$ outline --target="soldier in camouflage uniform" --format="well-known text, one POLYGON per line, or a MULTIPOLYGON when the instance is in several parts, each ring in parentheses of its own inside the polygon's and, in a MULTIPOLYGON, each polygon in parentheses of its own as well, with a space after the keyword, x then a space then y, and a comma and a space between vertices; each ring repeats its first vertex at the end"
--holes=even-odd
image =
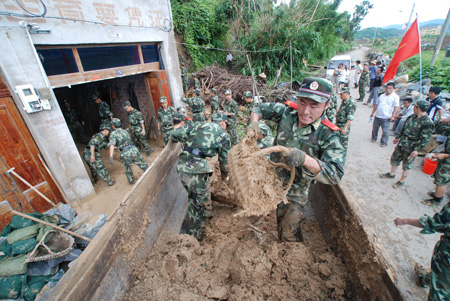
POLYGON ((127 111, 130 125, 129 127, 131 134, 132 139, 136 147, 140 149, 142 145, 146 151, 147 158, 152 153, 156 149, 151 149, 148 143, 146 136, 145 126, 143 117, 142 113, 138 110, 132 107, 130 102, 126 101, 123 106, 124 110, 127 111))
POLYGON ((330 104, 327 109, 326 112, 326 116, 329 121, 333 121, 335 117, 336 111, 338 107, 337 98, 335 93, 333 92, 331 97, 330 104))
POLYGON ((211 97, 212 95, 211 104, 211 114, 214 113, 219 112, 220 108, 220 100, 218 96, 217 95, 217 90, 214 88, 212 88, 211 91, 211 97))
POLYGON ((340 90, 340 97, 342 101, 340 106, 336 114, 336 126, 340 127, 341 136, 341 140, 342 144, 347 151, 348 148, 348 142, 350 131, 350 127, 351 123, 354 118, 354 115, 357 107, 350 95, 350 89, 345 87, 340 90))
POLYGON ((266 125, 263 121, 259 121, 260 134, 257 140, 257 144, 260 149, 268 148, 269 147, 273 146, 274 138, 271 130, 269 126, 266 125))
POLYGON ((422 228, 421 233, 426 234, 442 233, 443 234, 435 246, 432 256, 431 263, 431 273, 427 274, 421 274, 416 267, 416 273, 419 278, 418 281, 424 287, 429 286, 428 301, 450 300, 450 224, 450 203, 447 203, 438 214, 437 212, 433 217, 425 215, 419 219, 399 218, 395 218, 394 222, 396 226, 410 225, 415 227, 422 228))
POLYGON ((97 183, 99 175, 110 187, 115 183, 111 178, 106 168, 101 159, 101 155, 97 152, 101 149, 107 149, 108 143, 106 137, 109 135, 110 129, 107 125, 100 125, 100 132, 94 135, 89 142, 86 147, 83 153, 83 157, 90 169, 94 182, 97 183))
POLYGON ((111 132, 108 146, 109 144, 109 163, 113 166, 113 159, 114 147, 117 147, 120 151, 120 159, 125 171, 125 174, 129 183, 134 185, 135 181, 135 178, 132 171, 132 163, 134 163, 145 172, 149 166, 137 148, 133 144, 129 135, 128 132, 121 128, 121 121, 117 118, 113 118, 111 123, 113 128, 112 134, 111 132))
POLYGON ((63 113, 65 119, 68 127, 71 133, 74 137, 78 134, 80 137, 83 143, 87 143, 89 140, 83 126, 85 122, 80 122, 80 118, 78 113, 75 109, 71 108, 71 105, 69 101, 65 100, 64 99, 64 104, 65 108, 62 113, 63 113))
POLYGON ((361 75, 359 81, 359 90, 360 98, 356 99, 358 100, 356 101, 363 102, 366 94, 366 88, 369 83, 369 77, 370 73, 368 67, 368 63, 364 63, 364 67, 361 73, 361 75))
POLYGON ((447 138, 444 145, 444 149, 443 153, 431 153, 432 158, 438 160, 438 164, 435 171, 433 175, 435 187, 435 191, 428 194, 434 198, 426 200, 421 203, 428 205, 440 205, 446 190, 446 186, 450 183, 450 123, 449 125, 450 119, 443 119, 436 125, 436 131, 438 134, 447 136, 447 138))
POLYGON ((396 170, 402 161, 402 166, 403 172, 400 180, 393 185, 394 188, 399 188, 403 186, 405 181, 411 170, 414 161, 420 150, 428 144, 432 136, 434 125, 428 116, 427 111, 429 104, 427 101, 419 101, 414 104, 414 113, 408 117, 399 136, 394 139, 394 144, 398 143, 391 157, 391 171, 384 174, 380 174, 380 177, 394 179, 396 170))
POLYGON ((200 81, 196 78, 196 74, 194 73, 191 74, 193 81, 194 79, 194 90, 199 89, 197 90, 201 90, 201 88, 200 81))
POLYGON ((253 98, 252 92, 248 91, 246 91, 243 93, 244 101, 246 102, 247 112, 248 117, 250 116, 251 112, 252 109, 260 104, 258 100, 253 98))
POLYGON ((110 109, 109 105, 101 100, 98 94, 93 94, 92 98, 97 105, 98 105, 99 113, 101 120, 101 125, 105 125, 111 127, 111 121, 113 118, 113 114, 110 109))
POLYGON ((200 96, 202 92, 198 89, 196 89, 194 90, 197 95, 196 97, 190 98, 182 98, 182 101, 191 107, 194 122, 202 122, 206 121, 206 112, 205 103, 200 96))
POLYGON ((179 108, 178 106, 176 110, 177 114, 183 114, 181 115, 185 116, 185 120, 186 124, 188 124, 192 123, 192 120, 188 117, 187 116, 186 109, 184 107, 180 106, 179 108))
POLYGON ((213 157, 218 154, 218 158, 222 177, 227 180, 228 178, 228 153, 231 147, 230 136, 225 130, 227 117, 224 114, 216 113, 212 115, 213 123, 199 122, 186 125, 184 121, 184 116, 180 114, 174 118, 175 129, 171 134, 171 139, 175 142, 180 142, 185 143, 177 164, 177 171, 180 179, 188 194, 188 214, 185 220, 185 226, 188 230, 188 234, 193 235, 198 239, 202 239, 205 224, 211 212, 212 207, 211 200, 210 177, 213 171, 205 159, 208 157, 213 157))
POLYGON ((239 112, 238 105, 232 98, 232 94, 231 90, 226 90, 225 93, 225 97, 226 99, 223 104, 223 109, 225 113, 228 117, 227 130, 230 135, 232 145, 235 145, 239 143, 239 139, 237 133, 237 117, 239 112))
MULTIPOLYGON (((288 204, 279 203, 277 210, 277 218, 280 241, 302 241, 301 222, 304 207, 307 203, 309 187, 312 181, 316 181, 326 184, 337 184, 344 174, 344 168, 346 152, 341 143, 339 128, 325 118, 325 112, 330 100, 333 86, 331 82, 325 79, 314 77, 304 79, 297 95, 297 104, 289 101, 285 104, 277 103, 263 103, 252 111, 251 118, 252 122, 247 129, 247 136, 257 136, 259 129, 258 119, 273 120, 278 124, 277 133, 274 145, 281 145, 289 148, 289 154, 284 156, 280 153, 271 153, 271 160, 275 162, 283 162, 296 169, 294 182, 287 196, 288 204)), ((278 169, 277 173, 282 181, 288 183, 291 173, 283 169, 278 169)))
POLYGON ((173 107, 169 106, 168 107, 167 98, 163 96, 161 97, 160 98, 160 104, 163 106, 158 109, 157 114, 157 122, 158 134, 161 134, 161 130, 164 142, 164 147, 168 142, 170 137, 170 133, 173 129, 173 117, 176 113, 176 111, 173 107))
POLYGON ((187 70, 185 66, 185 63, 182 62, 181 64, 182 68, 181 71, 182 76, 183 88, 184 93, 186 93, 188 89, 188 79, 187 70))

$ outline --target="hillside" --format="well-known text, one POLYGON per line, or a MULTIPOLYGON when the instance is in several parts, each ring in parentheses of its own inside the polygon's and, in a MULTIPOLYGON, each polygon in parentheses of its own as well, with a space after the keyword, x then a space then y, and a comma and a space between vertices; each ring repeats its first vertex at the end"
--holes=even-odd
MULTIPOLYGON (((378 28, 377 31, 377 38, 393 38, 401 36, 403 34, 402 30, 392 28, 388 29, 378 28)), ((355 35, 355 39, 362 39, 366 38, 371 40, 374 36, 375 32, 375 27, 370 27, 372 28, 368 28, 358 31, 355 35)))

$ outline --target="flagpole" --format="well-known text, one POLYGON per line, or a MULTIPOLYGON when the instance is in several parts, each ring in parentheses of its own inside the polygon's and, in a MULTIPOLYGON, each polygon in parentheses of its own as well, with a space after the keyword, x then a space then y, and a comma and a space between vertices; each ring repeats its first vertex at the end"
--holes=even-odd
POLYGON ((416 13, 417 26, 418 30, 419 42, 419 52, 420 70, 420 90, 421 100, 422 98, 422 63, 421 42, 420 31, 420 27, 418 19, 418 13, 416 13))

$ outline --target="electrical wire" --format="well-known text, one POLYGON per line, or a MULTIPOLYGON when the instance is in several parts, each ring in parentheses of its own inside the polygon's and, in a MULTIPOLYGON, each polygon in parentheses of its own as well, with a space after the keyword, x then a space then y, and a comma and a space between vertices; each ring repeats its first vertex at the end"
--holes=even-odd
POLYGON ((45 16, 47 13, 47 8, 43 1, 44 0, 37 0, 37 2, 41 4, 43 8, 43 12, 42 13, 38 15, 34 13, 29 11, 24 7, 22 6, 18 0, 14 0, 14 1, 20 8, 21 9, 27 13, 28 13, 28 15, 10 12, 6 12, 0 11, 0 15, 4 15, 16 17, 33 18, 38 18, 45 17, 45 16))
MULTIPOLYGON (((256 53, 273 52, 285 50, 285 49, 289 49, 291 47, 285 47, 273 49, 265 50, 253 50, 255 51, 249 50, 239 50, 225 49, 212 47, 196 45, 194 44, 190 44, 186 43, 176 42, 178 44, 196 47, 205 49, 210 50, 215 50, 228 52, 228 51, 236 53, 256 53)), ((296 49, 293 49, 293 51, 296 51, 296 49)))

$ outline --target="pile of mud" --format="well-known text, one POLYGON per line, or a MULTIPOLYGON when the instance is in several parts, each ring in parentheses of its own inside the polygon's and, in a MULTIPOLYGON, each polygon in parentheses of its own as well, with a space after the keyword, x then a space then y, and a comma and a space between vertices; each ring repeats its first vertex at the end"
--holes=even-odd
POLYGON ((275 211, 267 216, 252 220, 252 225, 246 218, 232 217, 236 210, 226 206, 215 204, 212 217, 207 224, 205 241, 199 242, 190 235, 161 235, 146 263, 135 272, 131 288, 125 300, 149 299, 154 300, 199 300, 216 299, 243 300, 247 299, 258 300, 268 299, 275 300, 297 299, 304 300, 323 300, 329 298, 337 301, 351 298, 346 291, 348 273, 340 260, 329 250, 321 234, 318 224, 310 221, 304 223, 305 243, 279 243, 277 237, 275 211))

